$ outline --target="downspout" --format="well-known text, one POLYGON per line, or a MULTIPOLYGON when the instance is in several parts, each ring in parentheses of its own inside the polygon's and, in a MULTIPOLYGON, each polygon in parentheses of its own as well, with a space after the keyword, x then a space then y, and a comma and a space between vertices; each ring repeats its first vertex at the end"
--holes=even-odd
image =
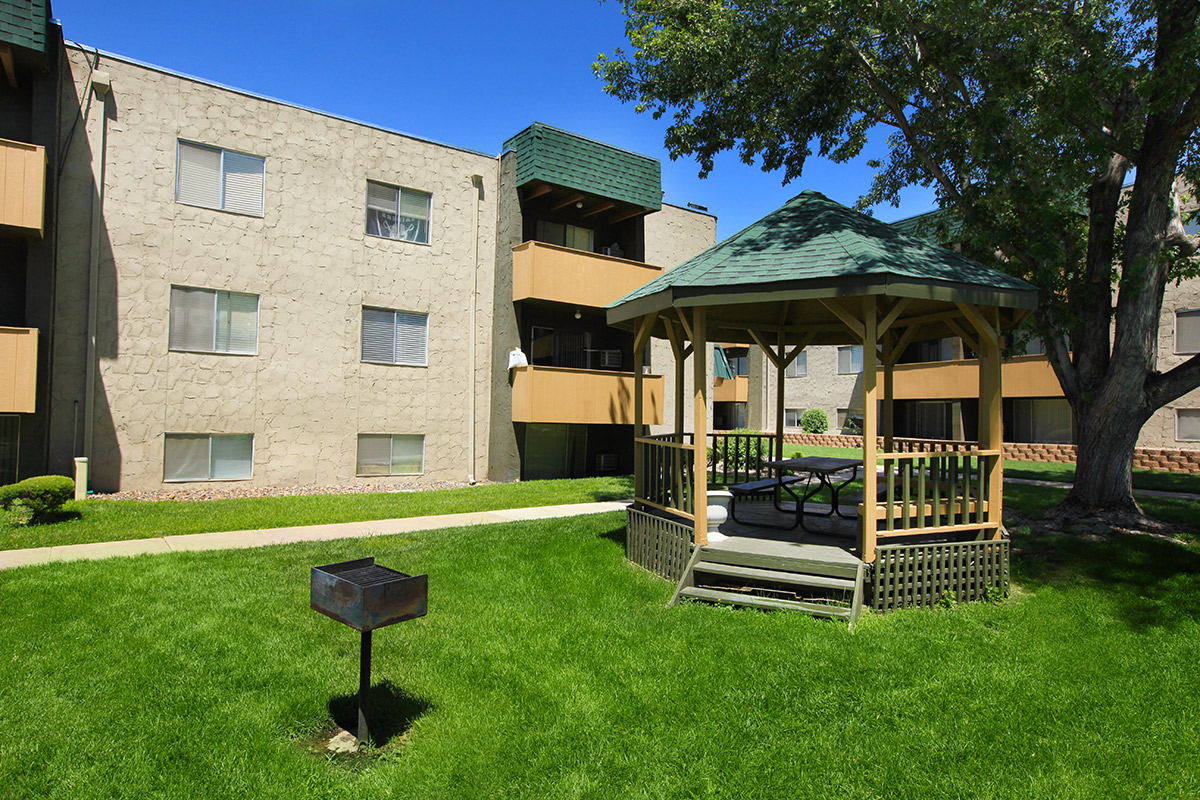
POLYGON ((479 228, 480 210, 483 181, 482 175, 477 174, 470 176, 475 195, 475 211, 473 221, 472 260, 472 289, 470 301, 469 338, 469 356, 468 361, 470 374, 468 396, 468 426, 469 434, 468 457, 469 461, 467 480, 470 485, 475 485, 476 449, 476 369, 477 307, 479 259, 479 228))
POLYGON ((99 142, 92 145, 94 190, 92 198, 87 321, 87 338, 85 384, 84 434, 84 456, 90 464, 92 459, 97 359, 96 334, 98 310, 98 293, 100 245, 103 210, 107 133, 107 104, 110 88, 108 77, 105 73, 93 73, 89 91, 94 91, 100 104, 99 142), (98 152, 100 161, 95 161, 98 152))

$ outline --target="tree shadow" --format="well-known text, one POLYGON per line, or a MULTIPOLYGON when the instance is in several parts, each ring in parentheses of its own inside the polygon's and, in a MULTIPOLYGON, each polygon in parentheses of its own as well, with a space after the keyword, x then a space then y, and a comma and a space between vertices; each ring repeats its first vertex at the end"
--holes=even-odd
POLYGON ((620 546, 624 552, 627 541, 627 529, 623 524, 621 527, 610 530, 600 534, 600 538, 610 541, 620 546))
MULTIPOLYGON (((58 510, 45 514, 40 520, 26 519, 21 525, 24 527, 43 527, 53 525, 59 523, 77 521, 82 519, 82 513, 76 510, 58 510)), ((26 514, 29 512, 22 510, 22 514, 26 514)))
POLYGON ((1016 531, 1013 537, 1013 563, 1014 579, 1033 588, 1039 584, 1067 590, 1082 584, 1102 584, 1118 616, 1132 629, 1171 628, 1200 619, 1200 553, 1194 548, 1150 536, 1131 534, 1118 534, 1101 538, 1087 538, 1071 534, 1054 534, 1032 531, 1016 531))
MULTIPOLYGON (((369 698, 370 708, 368 721, 370 736, 375 747, 383 747, 407 732, 415 721, 433 708, 430 702, 397 687, 389 681, 382 681, 372 685, 369 698)), ((356 731, 358 726, 358 693, 335 696, 328 702, 328 710, 336 724, 347 731, 356 731)))

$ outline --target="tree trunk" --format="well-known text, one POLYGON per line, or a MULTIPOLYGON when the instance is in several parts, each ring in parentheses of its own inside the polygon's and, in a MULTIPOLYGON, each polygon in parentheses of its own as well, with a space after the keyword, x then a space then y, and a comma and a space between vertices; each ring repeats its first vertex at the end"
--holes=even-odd
POLYGON ((1080 419, 1077 428, 1079 432, 1074 487, 1066 499, 1055 511, 1055 515, 1107 515, 1111 513, 1141 515, 1142 511, 1133 498, 1131 481, 1133 453, 1143 421, 1140 416, 1126 412, 1106 415, 1108 419, 1101 419, 1102 411, 1094 408, 1089 415, 1090 419, 1080 419))

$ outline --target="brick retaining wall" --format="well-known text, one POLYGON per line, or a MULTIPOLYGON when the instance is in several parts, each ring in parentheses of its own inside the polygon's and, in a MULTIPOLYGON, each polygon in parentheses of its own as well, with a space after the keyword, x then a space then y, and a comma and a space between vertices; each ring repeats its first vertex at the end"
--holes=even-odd
MULTIPOLYGON (((1181 450, 1136 448, 1133 467, 1140 469, 1191 474, 1200 473, 1200 450, 1181 450)), ((1006 443, 1004 447, 1005 457, 1017 461, 1071 463, 1075 462, 1076 450, 1075 445, 1042 443, 1006 443)), ((785 433, 784 438, 787 443, 805 445, 861 448, 862 437, 856 435, 785 433)))

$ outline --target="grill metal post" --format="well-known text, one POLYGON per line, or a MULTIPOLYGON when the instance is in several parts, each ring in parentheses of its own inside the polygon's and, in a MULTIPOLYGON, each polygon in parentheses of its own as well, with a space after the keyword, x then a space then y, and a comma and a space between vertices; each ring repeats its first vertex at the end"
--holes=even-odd
POLYGON ((370 712, 369 705, 372 634, 370 630, 361 632, 360 647, 360 676, 358 706, 358 725, 357 738, 370 745, 368 722, 370 712))
POLYGON ((373 557, 360 559, 312 568, 311 575, 310 608, 360 631, 360 675, 358 699, 358 740, 371 745, 369 728, 370 708, 372 629, 423 616, 427 613, 428 575, 413 576, 376 564, 373 557))

